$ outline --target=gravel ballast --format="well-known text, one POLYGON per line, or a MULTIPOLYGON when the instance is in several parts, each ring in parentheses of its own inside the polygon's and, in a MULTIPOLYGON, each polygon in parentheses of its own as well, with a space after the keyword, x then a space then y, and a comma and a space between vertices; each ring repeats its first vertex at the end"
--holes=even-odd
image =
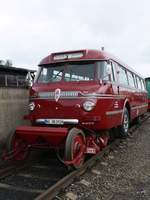
POLYGON ((60 195, 57 195, 63 199, 69 199, 67 194, 70 193, 76 197, 73 199, 90 200, 142 200, 146 200, 150 199, 150 119, 148 119, 132 136, 123 141, 121 145, 117 149, 111 153, 94 167, 88 171, 72 184, 60 195))

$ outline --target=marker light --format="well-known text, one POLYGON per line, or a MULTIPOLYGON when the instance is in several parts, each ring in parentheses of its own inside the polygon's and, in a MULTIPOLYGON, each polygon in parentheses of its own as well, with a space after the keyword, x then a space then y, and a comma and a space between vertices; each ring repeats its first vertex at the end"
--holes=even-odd
POLYGON ((29 110, 32 111, 33 111, 35 107, 35 103, 33 102, 31 102, 28 106, 29 110))
POLYGON ((90 101, 86 101, 83 103, 83 107, 85 111, 91 111, 95 106, 95 102, 90 101))

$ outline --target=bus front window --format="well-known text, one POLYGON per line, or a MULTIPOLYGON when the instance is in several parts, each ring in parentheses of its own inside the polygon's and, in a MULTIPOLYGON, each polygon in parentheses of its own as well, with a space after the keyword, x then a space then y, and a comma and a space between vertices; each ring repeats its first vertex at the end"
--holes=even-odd
POLYGON ((62 80, 66 81, 64 82, 82 81, 91 81, 95 79, 95 71, 96 67, 95 62, 92 63, 73 63, 57 64, 57 67, 55 63, 55 65, 44 66, 40 68, 39 73, 37 80, 38 83, 51 83, 58 82, 62 80))
POLYGON ((64 68, 61 66, 57 66, 59 67, 43 67, 40 69, 40 73, 38 78, 38 82, 41 83, 47 83, 54 82, 58 82, 62 79, 63 73, 64 68))
POLYGON ((88 81, 92 81, 98 79, 108 78, 107 76, 106 78, 107 70, 107 62, 105 61, 90 61, 86 62, 80 62, 57 64, 56 63, 54 64, 49 65, 40 67, 39 74, 37 79, 36 82, 41 83, 51 83, 63 81, 68 82, 73 82, 88 81))
POLYGON ((73 65, 68 65, 65 73, 64 74, 64 80, 68 82, 73 81, 89 81, 94 80, 95 66, 95 64, 75 64, 73 65))

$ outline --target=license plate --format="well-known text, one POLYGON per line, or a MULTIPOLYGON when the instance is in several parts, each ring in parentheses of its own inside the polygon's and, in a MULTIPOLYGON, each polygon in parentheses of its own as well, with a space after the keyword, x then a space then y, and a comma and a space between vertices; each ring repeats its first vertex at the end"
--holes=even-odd
POLYGON ((93 148, 87 147, 86 152, 86 153, 91 154, 96 154, 96 150, 93 148))
POLYGON ((64 121, 63 120, 55 119, 49 119, 48 122, 49 124, 56 125, 63 125, 64 123, 64 121))

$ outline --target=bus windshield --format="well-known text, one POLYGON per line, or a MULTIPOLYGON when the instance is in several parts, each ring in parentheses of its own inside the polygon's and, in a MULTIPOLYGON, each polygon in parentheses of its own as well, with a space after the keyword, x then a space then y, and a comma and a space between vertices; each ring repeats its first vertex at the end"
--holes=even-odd
POLYGON ((61 64, 46 66, 41 67, 40 70, 39 76, 37 82, 42 83, 49 83, 58 82, 62 80, 67 81, 65 82, 78 81, 87 81, 94 80, 95 68, 95 64, 93 63, 83 63, 85 64, 79 63, 72 63, 68 64, 64 63, 66 64, 61 64))
MULTIPOLYGON (((100 65, 101 70, 104 71, 104 69, 102 70, 103 67, 101 66, 104 66, 104 61, 97 61, 93 62, 68 63, 58 64, 53 64, 46 66, 41 66, 39 70, 39 74, 36 82, 41 83, 51 83, 58 82, 62 80, 66 82, 81 81, 92 81, 96 79, 96 77, 99 78, 96 72, 100 72, 99 71, 98 69, 100 65)), ((102 73, 101 74, 102 76, 102 73)))

